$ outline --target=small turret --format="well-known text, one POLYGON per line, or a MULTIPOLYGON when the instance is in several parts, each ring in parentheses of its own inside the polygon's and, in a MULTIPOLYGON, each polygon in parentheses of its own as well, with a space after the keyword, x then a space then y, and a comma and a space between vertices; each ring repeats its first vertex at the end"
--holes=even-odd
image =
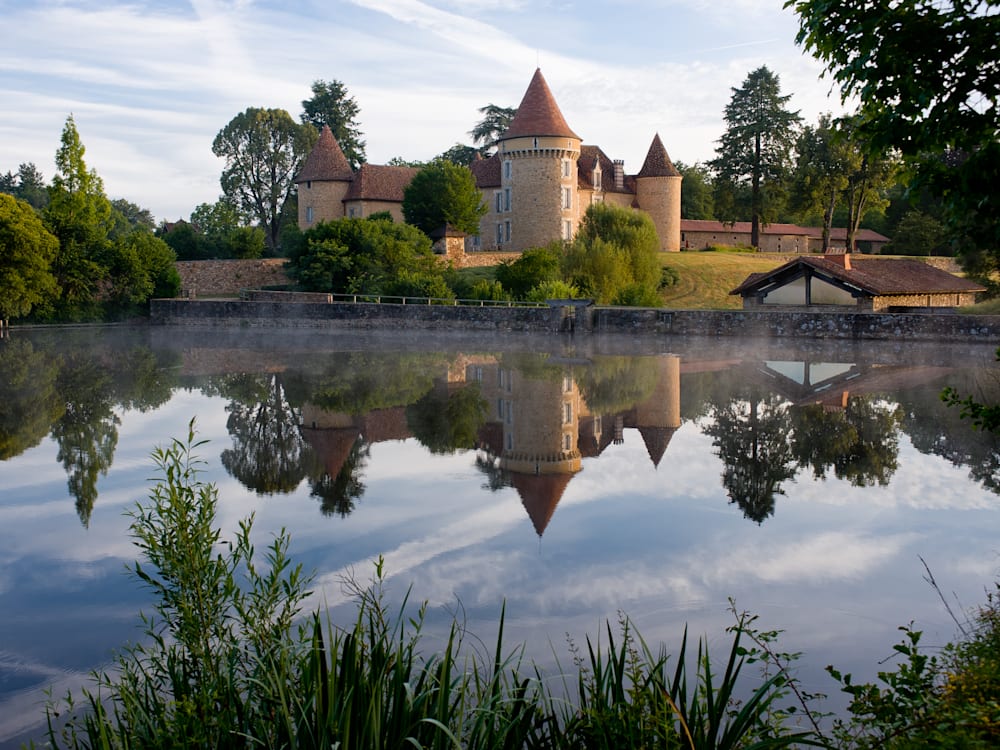
POLYGON ((317 222, 338 219, 344 216, 344 199, 354 178, 354 173, 328 125, 324 125, 318 141, 306 159, 294 182, 298 185, 298 221, 300 229, 306 230, 317 222))
POLYGON ((641 170, 636 176, 636 202, 639 208, 648 213, 652 219, 659 235, 661 251, 675 252, 680 250, 680 205, 682 176, 672 163, 658 133, 653 140, 641 170))

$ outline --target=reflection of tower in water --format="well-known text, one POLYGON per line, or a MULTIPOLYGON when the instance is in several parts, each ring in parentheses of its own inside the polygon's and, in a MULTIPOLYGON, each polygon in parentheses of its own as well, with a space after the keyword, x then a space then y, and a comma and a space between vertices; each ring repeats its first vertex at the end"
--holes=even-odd
POLYGON ((587 456, 597 456, 609 443, 623 443, 625 428, 637 428, 642 437, 654 466, 658 466, 673 434, 680 425, 679 358, 673 355, 655 357, 655 385, 643 401, 626 410, 613 414, 592 414, 578 386, 567 370, 560 375, 553 371, 528 375, 521 371, 502 366, 469 368, 467 376, 480 382, 483 394, 489 403, 489 422, 481 434, 499 457, 499 468, 506 472, 510 483, 517 491, 537 533, 543 533, 573 476, 582 469, 582 445, 587 456))

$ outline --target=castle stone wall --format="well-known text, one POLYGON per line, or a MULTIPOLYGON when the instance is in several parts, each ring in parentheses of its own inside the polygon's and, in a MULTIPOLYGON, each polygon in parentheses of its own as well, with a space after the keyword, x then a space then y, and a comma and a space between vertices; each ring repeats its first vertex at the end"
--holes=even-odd
POLYGON ((270 286, 288 285, 290 281, 284 269, 285 258, 268 258, 267 259, 237 260, 178 261, 176 265, 181 281, 181 296, 194 298, 218 295, 238 295, 243 289, 270 286))
MULTIPOLYGON (((705 336, 759 338, 797 337, 801 338, 909 342, 959 341, 1000 344, 1000 316, 972 316, 952 314, 852 312, 693 310, 593 307, 577 310, 574 328, 577 336, 590 332, 626 335, 705 336)), ((366 328, 376 329, 481 332, 557 332, 565 329, 563 308, 445 306, 335 303, 331 304, 258 302, 235 300, 154 300, 150 302, 152 323, 213 327, 313 327, 339 329, 366 328)))

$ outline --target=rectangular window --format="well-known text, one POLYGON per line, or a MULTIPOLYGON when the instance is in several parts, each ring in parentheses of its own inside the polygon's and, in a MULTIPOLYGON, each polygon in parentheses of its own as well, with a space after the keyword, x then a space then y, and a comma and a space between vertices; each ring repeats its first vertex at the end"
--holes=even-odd
POLYGON ((513 410, 511 401, 507 400, 505 403, 505 421, 508 425, 512 424, 513 416, 513 410))
POLYGON ((571 168, 572 162, 568 159, 562 159, 562 177, 566 179, 571 178, 571 168))
POLYGON ((572 239, 572 222, 568 220, 564 220, 562 230, 562 239, 568 241, 572 239))
POLYGON ((502 399, 497 399, 497 420, 503 420, 504 410, 503 405, 504 403, 502 399))
POLYGON ((495 209, 496 213, 501 213, 503 209, 502 206, 502 194, 499 190, 495 194, 495 209))
POLYGON ((355 218, 357 215, 357 210, 355 207, 351 207, 350 209, 349 207, 349 218, 355 218))
POLYGON ((513 450, 513 433, 507 433, 506 448, 509 452, 513 450))
POLYGON ((572 439, 570 434, 564 434, 563 448, 566 453, 572 450, 572 439))
POLYGON ((503 244, 503 225, 499 223, 496 226, 496 241, 497 245, 503 244))
POLYGON ((562 208, 565 210, 570 210, 572 207, 572 189, 568 187, 564 187, 562 190, 562 195, 563 199, 562 204, 562 208))
POLYGON ((504 224, 505 234, 505 242, 511 242, 511 220, 506 220, 504 224))
POLYGON ((564 424, 571 424, 573 416, 573 408, 571 402, 565 402, 564 405, 564 424))
POLYGON ((306 223, 312 223, 314 219, 314 210, 312 206, 306 207, 306 223))
POLYGON ((512 163, 510 159, 503 161, 504 167, 504 178, 508 180, 512 179, 512 163))
POLYGON ((563 379, 563 388, 564 392, 568 393, 572 392, 573 384, 573 378, 569 375, 565 375, 563 379))
POLYGON ((507 187, 504 191, 504 211, 508 212, 511 211, 511 188, 507 187))

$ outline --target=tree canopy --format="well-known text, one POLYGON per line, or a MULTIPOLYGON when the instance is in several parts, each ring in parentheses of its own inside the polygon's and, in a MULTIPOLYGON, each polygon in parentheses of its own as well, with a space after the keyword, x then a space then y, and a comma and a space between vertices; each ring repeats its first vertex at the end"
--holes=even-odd
POLYGON ((945 198, 946 215, 953 230, 967 241, 966 264, 985 273, 1000 266, 1000 196, 995 188, 1000 179, 1000 0, 959 0, 947 3, 936 0, 787 0, 799 17, 798 43, 820 60, 840 87, 843 97, 860 99, 859 127, 874 150, 897 149, 912 165, 917 176, 914 188, 927 186, 945 198))
POLYGON ((354 98, 350 96, 344 83, 337 80, 324 81, 316 80, 311 85, 312 97, 302 101, 303 110, 300 120, 305 124, 311 124, 319 133, 324 125, 328 125, 351 166, 355 170, 366 161, 365 146, 361 131, 356 120, 360 109, 354 98))
POLYGON ((0 194, 0 320, 25 316, 35 307, 51 299, 57 294, 58 287, 49 267, 58 253, 58 241, 44 226, 34 210, 29 204, 6 194, 0 194))
POLYGON ((479 234, 479 220, 487 211, 481 192, 477 187, 474 176, 468 168, 445 160, 437 160, 419 171, 404 191, 402 209, 405 220, 428 235, 447 224, 468 234, 479 234))
POLYGON ((518 109, 503 107, 490 103, 478 110, 483 116, 482 120, 469 132, 473 139, 473 143, 477 145, 483 155, 488 155, 496 146, 499 139, 508 128, 518 109))
POLYGON ((760 224, 773 221, 783 201, 784 183, 789 171, 796 129, 801 117, 786 108, 791 95, 781 95, 779 77, 764 65, 748 74, 741 87, 733 89, 731 101, 724 109, 726 129, 718 143, 717 157, 709 163, 716 175, 716 212, 722 220, 736 220, 741 211, 749 214, 752 222, 751 245, 759 248, 760 224))
POLYGON ((278 248, 284 205, 294 190, 294 178, 318 137, 316 129, 310 123, 298 125, 285 110, 255 108, 251 107, 236 116, 217 134, 212 146, 213 154, 226 160, 220 181, 224 196, 248 215, 253 217, 264 230, 267 247, 274 253, 278 248))

